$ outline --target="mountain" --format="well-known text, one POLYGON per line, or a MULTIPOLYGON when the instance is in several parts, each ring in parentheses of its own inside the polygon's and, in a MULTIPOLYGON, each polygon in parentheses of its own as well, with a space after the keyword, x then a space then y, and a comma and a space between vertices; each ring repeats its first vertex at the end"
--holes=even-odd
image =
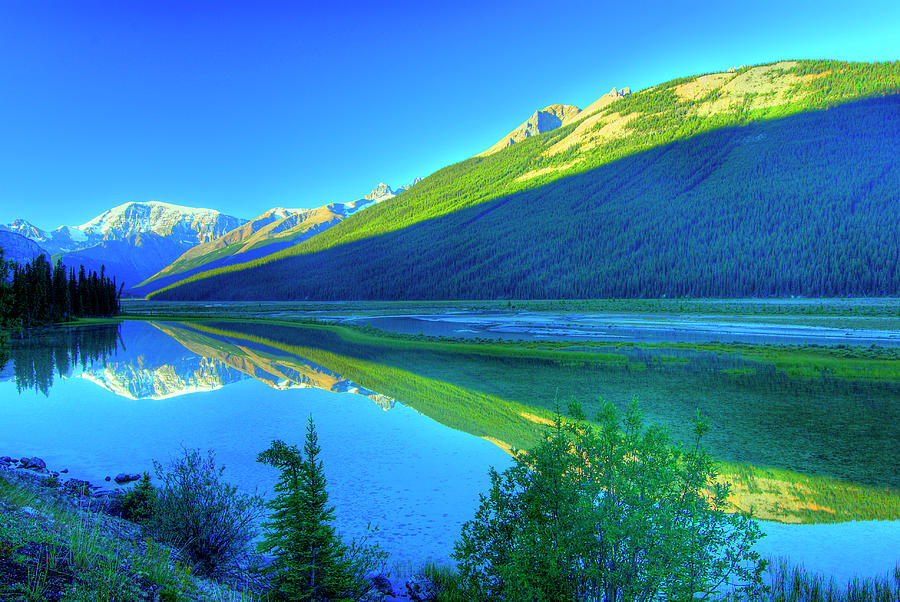
POLYGON ((33 258, 43 254, 49 257, 49 253, 34 241, 16 232, 0 230, 0 247, 3 251, 3 260, 8 261, 15 261, 20 264, 30 262, 33 258))
POLYGON ((337 393, 353 393, 367 397, 386 411, 394 407, 396 400, 360 387, 341 375, 306 359, 259 343, 246 344, 206 331, 202 327, 192 328, 184 325, 158 324, 158 328, 182 344, 184 348, 198 355, 204 362, 226 366, 279 390, 299 388, 316 388, 337 393))
POLYGON ((900 238, 894 225, 900 221, 900 63, 847 63, 832 61, 784 61, 670 81, 626 96, 607 94, 554 130, 529 137, 491 155, 474 157, 431 174, 407 193, 352 216, 314 238, 252 261, 198 273, 154 296, 161 299, 534 298, 817 295, 900 295, 900 238))
POLYGON ((548 132, 560 127, 566 122, 570 121, 581 112, 580 108, 570 105, 564 105, 556 104, 537 111, 527 120, 487 150, 478 156, 489 156, 529 137, 548 132))
POLYGON ((134 285, 163 268, 189 248, 216 238, 242 224, 244 220, 223 214, 217 211, 151 201, 126 203, 113 208, 79 226, 62 226, 49 233, 23 220, 19 219, 0 229, 22 235, 34 242, 69 268, 84 265, 86 269, 98 271, 104 266, 107 274, 128 285, 134 285))
POLYGON ((163 237, 169 238, 182 245, 193 245, 210 240, 235 227, 245 221, 210 209, 200 209, 165 203, 151 201, 126 203, 106 211, 88 222, 73 229, 86 233, 88 240, 124 240, 134 234, 151 232, 163 237))
POLYGON ((190 248, 174 260, 158 267, 152 276, 131 291, 136 295, 144 295, 202 271, 248 261, 291 247, 328 229, 348 217, 368 207, 394 197, 419 182, 422 178, 418 178, 394 191, 386 183, 380 183, 362 198, 346 203, 333 203, 313 209, 296 209, 274 208, 218 237, 190 248))

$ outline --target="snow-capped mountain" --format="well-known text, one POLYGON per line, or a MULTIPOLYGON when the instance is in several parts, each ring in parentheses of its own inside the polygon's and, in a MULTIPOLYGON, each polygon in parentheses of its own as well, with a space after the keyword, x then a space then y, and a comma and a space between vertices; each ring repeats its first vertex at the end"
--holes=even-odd
POLYGON ((161 236, 172 238, 180 243, 193 245, 213 239, 242 224, 243 220, 226 215, 214 210, 188 207, 166 203, 152 201, 139 203, 133 202, 123 204, 106 211, 100 215, 81 225, 70 229, 82 232, 90 239, 99 238, 103 240, 123 240, 134 234, 146 232, 153 232, 161 236))
POLYGON ((61 226, 51 232, 45 231, 22 219, 16 220, 0 229, 21 235, 36 243, 50 255, 58 255, 65 266, 77 268, 82 264, 88 270, 99 271, 103 266, 107 274, 130 286, 137 284, 171 262, 188 249, 198 244, 214 239, 244 223, 244 220, 209 209, 200 209, 159 202, 130 202, 117 206, 78 226, 61 226))
POLYGON ((392 190, 391 187, 384 183, 379 183, 371 192, 364 196, 362 200, 380 202, 392 198, 416 184, 422 180, 422 177, 417 177, 408 184, 399 188, 396 190, 392 190))

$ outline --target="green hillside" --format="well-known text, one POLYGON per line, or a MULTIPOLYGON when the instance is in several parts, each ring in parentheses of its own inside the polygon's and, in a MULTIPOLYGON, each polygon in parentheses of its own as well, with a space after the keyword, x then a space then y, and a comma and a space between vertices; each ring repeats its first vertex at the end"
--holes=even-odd
POLYGON ((898 294, 897 260, 898 124, 899 63, 866 64, 791 62, 676 80, 615 101, 595 113, 585 111, 573 122, 489 156, 473 158, 439 171, 400 196, 358 214, 303 243, 252 262, 199 274, 162 292, 158 298, 414 298, 653 296, 671 295, 898 294))

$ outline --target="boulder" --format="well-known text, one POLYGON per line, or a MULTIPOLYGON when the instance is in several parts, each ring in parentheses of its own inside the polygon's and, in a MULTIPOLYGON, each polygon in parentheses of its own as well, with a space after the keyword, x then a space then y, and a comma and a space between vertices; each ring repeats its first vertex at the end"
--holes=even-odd
POLYGON ((30 470, 38 471, 42 471, 46 469, 46 465, 45 461, 38 457, 34 457, 32 458, 22 458, 20 461, 21 467, 30 470))
POLYGON ((139 474, 133 474, 119 473, 114 479, 115 483, 119 485, 126 484, 135 481, 139 480, 142 476, 139 474))
POLYGON ((391 597, 396 597, 390 580, 383 575, 379 574, 374 576, 370 579, 375 590, 384 596, 391 597))
POLYGON ((9 463, 11 463, 15 461, 14 459, 9 456, 0 456, 0 462, 9 463))

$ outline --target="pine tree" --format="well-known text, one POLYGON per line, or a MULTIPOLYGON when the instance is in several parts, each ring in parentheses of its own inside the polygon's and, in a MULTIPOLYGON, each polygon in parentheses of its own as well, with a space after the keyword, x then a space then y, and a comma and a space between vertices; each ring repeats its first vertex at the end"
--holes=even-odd
POLYGON ((345 545, 332 526, 335 508, 328 503, 327 485, 313 421, 310 416, 304 450, 275 439, 268 449, 258 455, 257 461, 280 469, 281 475, 275 489, 278 496, 266 505, 273 511, 270 521, 265 524, 266 536, 260 547, 261 552, 274 554, 276 559, 271 567, 275 588, 282 600, 359 600, 368 595, 373 587, 365 575, 380 564, 386 555, 375 546, 353 543, 349 546, 345 545))

